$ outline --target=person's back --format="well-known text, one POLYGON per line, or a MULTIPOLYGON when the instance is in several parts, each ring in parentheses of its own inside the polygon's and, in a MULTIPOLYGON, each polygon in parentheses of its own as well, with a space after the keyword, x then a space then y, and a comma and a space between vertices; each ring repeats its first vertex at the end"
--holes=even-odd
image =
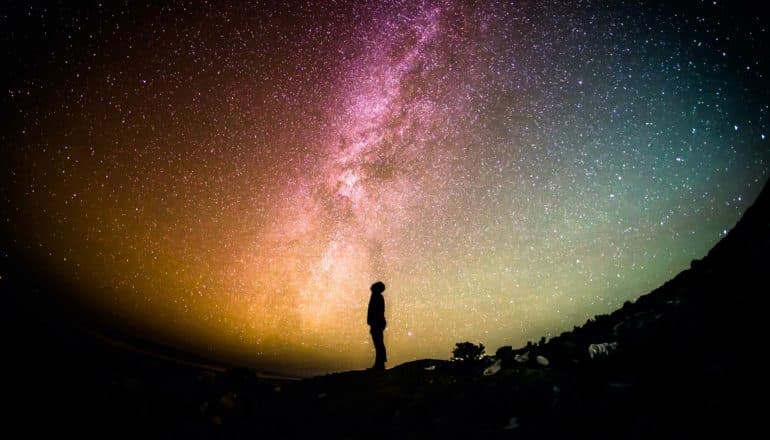
POLYGON ((384 365, 387 361, 386 356, 386 352, 384 344, 384 331, 386 327, 384 298, 382 294, 385 289, 385 285, 381 282, 377 282, 371 285, 371 295, 368 308, 367 319, 367 323, 370 327, 370 331, 376 351, 376 356, 374 365, 371 369, 377 369, 381 370, 385 368, 384 365))
POLYGON ((386 327, 386 323, 384 313, 384 298, 380 292, 372 291, 369 304, 367 320, 367 324, 374 328, 383 329, 386 327))

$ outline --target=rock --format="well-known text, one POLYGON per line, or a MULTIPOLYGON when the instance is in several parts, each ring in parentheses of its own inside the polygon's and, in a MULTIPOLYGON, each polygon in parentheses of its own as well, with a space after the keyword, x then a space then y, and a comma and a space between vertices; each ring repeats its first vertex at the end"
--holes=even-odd
POLYGON ((508 424, 502 429, 506 430, 510 430, 515 429, 519 427, 518 418, 515 416, 510 418, 508 424))
POLYGON ((504 369, 513 367, 516 363, 514 358, 518 351, 514 351, 511 346, 504 346, 497 349, 494 358, 502 360, 501 364, 504 369))
POLYGON ((545 357, 541 355, 536 356, 536 360, 537 364, 541 366, 546 367, 549 365, 549 360, 545 357))
POLYGON ((606 357, 612 352, 617 349, 619 343, 615 342, 604 342, 606 343, 590 344, 588 348, 588 352, 591 359, 606 357))
POLYGON ((515 356, 514 359, 517 363, 525 363, 529 361, 529 352, 525 352, 524 354, 518 355, 515 356))
POLYGON ((235 399, 236 401, 237 396, 233 393, 229 393, 224 395, 220 398, 220 403, 225 407, 232 408, 236 406, 235 399))
POLYGON ((502 347, 501 347, 496 350, 495 357, 499 359, 502 358, 511 356, 513 352, 512 346, 504 346, 502 347))
POLYGON ((486 376, 494 375, 495 374, 501 370, 501 360, 498 359, 491 365, 484 370, 483 375, 486 376))

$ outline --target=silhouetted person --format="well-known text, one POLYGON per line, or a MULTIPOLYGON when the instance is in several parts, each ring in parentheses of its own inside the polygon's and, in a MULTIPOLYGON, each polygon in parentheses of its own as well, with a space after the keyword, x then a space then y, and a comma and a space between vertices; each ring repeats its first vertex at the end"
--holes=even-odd
POLYGON ((385 285, 378 281, 371 285, 371 295, 368 307, 367 319, 367 323, 370 327, 370 331, 376 352, 375 363, 371 369, 378 370, 385 370, 386 355, 386 351, 383 338, 384 338, 383 332, 386 327, 384 299, 382 293, 385 289, 385 285))

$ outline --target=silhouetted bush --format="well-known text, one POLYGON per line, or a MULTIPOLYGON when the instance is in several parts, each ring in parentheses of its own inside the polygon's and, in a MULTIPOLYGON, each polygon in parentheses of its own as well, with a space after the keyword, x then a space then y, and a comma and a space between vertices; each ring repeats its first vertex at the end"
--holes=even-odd
POLYGON ((465 362, 479 360, 484 355, 485 347, 481 342, 477 345, 470 342, 463 342, 461 343, 456 343, 456 346, 452 353, 453 355, 451 359, 453 361, 460 361, 465 362))

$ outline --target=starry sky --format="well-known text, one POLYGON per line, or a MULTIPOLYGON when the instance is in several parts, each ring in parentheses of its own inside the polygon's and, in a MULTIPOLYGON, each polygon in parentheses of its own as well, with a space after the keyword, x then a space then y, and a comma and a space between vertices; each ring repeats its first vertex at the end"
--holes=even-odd
POLYGON ((133 333, 215 359, 302 374, 369 367, 374 355, 365 317, 371 282, 384 281, 389 365, 426 357, 447 359, 456 341, 482 342, 490 349, 556 335, 652 290, 702 256, 733 226, 761 189, 770 171, 767 27, 765 18, 720 2, 517 1, 137 2, 127 0, 74 7, 63 3, 26 2, 0 6, 4 64, 2 98, 2 226, 6 245, 71 286, 72 301, 87 304, 133 333))

